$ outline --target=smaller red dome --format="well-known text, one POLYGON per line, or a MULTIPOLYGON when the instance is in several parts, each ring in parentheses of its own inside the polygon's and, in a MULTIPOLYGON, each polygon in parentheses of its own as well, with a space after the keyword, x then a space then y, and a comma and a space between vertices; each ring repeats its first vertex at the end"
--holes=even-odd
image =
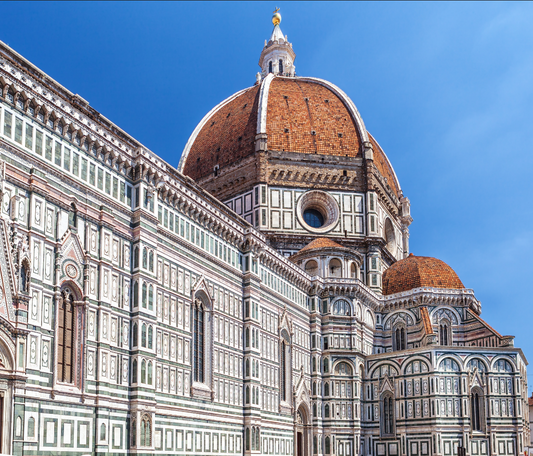
POLYGON ((421 287, 426 287, 456 289, 461 289, 465 288, 463 284, 455 272, 449 265, 438 259, 430 257, 416 256, 411 253, 408 257, 395 263, 383 273, 383 295, 389 295, 421 287))

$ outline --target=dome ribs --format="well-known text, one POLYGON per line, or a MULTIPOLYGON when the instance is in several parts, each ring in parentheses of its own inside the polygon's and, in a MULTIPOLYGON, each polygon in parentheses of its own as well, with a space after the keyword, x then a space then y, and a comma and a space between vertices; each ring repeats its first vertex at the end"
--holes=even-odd
POLYGON ((346 106, 331 90, 324 86, 313 82, 302 81, 295 79, 275 78, 271 84, 269 94, 267 118, 268 150, 283 151, 311 154, 360 157, 360 140, 356 127, 346 106), (284 132, 288 125, 289 132, 284 132))
POLYGON ((192 146, 184 166, 183 173, 196 180, 203 178, 213 173, 215 165, 222 167, 233 164, 243 158, 255 152, 255 141, 259 95, 259 86, 254 86, 215 112, 201 130, 192 146))
POLYGON ((395 263, 389 268, 385 272, 383 276, 383 294, 388 295, 423 287, 458 289, 463 289, 464 286, 455 272, 449 265, 438 259, 430 257, 415 256, 411 253, 408 257, 395 263))

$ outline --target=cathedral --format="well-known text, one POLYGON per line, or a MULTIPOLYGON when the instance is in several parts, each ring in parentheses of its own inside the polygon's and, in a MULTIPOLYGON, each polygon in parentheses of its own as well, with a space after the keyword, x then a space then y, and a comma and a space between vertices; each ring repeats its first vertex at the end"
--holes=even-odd
POLYGON ((216 105, 198 124, 184 148, 176 169, 8 46, 0 41, 0 304, 0 453, 14 455, 239 455, 344 456, 515 455, 523 453, 530 442, 526 358, 510 336, 501 334, 481 318, 481 304, 449 265, 438 259, 409 253, 410 204, 385 152, 367 129, 353 101, 330 81, 295 74, 295 50, 280 28, 281 16, 277 10, 272 17, 274 27, 260 54, 255 83, 216 105))

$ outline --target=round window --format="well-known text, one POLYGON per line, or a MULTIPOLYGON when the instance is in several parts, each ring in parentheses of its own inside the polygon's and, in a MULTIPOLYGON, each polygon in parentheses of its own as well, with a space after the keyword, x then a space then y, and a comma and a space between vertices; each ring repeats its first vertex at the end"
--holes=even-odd
POLYGON ((297 216, 300 223, 305 229, 311 232, 319 234, 326 233, 330 231, 337 225, 339 217, 339 208, 337 203, 332 196, 325 192, 317 190, 313 190, 302 195, 298 201, 297 208, 297 216))
POLYGON ((304 221, 311 227, 315 228, 319 228, 323 226, 324 224, 324 218, 320 212, 318 210, 314 209, 306 209, 303 214, 304 221))

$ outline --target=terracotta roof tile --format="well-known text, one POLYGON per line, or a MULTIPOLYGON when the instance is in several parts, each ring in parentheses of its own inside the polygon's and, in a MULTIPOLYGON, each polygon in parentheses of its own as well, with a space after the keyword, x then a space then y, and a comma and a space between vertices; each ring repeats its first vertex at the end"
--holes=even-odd
POLYGON ((396 196, 399 197, 400 192, 400 188, 396 178, 393 170, 385 154, 375 139, 367 132, 369 136, 371 142, 373 146, 374 154, 374 163, 382 176, 386 179, 388 184, 396 196))
POLYGON ((388 295, 421 287, 460 289, 465 288, 458 276, 452 268, 442 261, 431 257, 415 256, 411 253, 408 257, 395 263, 383 273, 383 294, 388 295))
POLYGON ((313 249, 322 248, 345 248, 336 242, 328 238, 317 238, 304 247, 298 253, 313 249))
POLYGON ((532 396, 528 398, 528 404, 529 406, 533 406, 533 394, 532 392, 532 396))

